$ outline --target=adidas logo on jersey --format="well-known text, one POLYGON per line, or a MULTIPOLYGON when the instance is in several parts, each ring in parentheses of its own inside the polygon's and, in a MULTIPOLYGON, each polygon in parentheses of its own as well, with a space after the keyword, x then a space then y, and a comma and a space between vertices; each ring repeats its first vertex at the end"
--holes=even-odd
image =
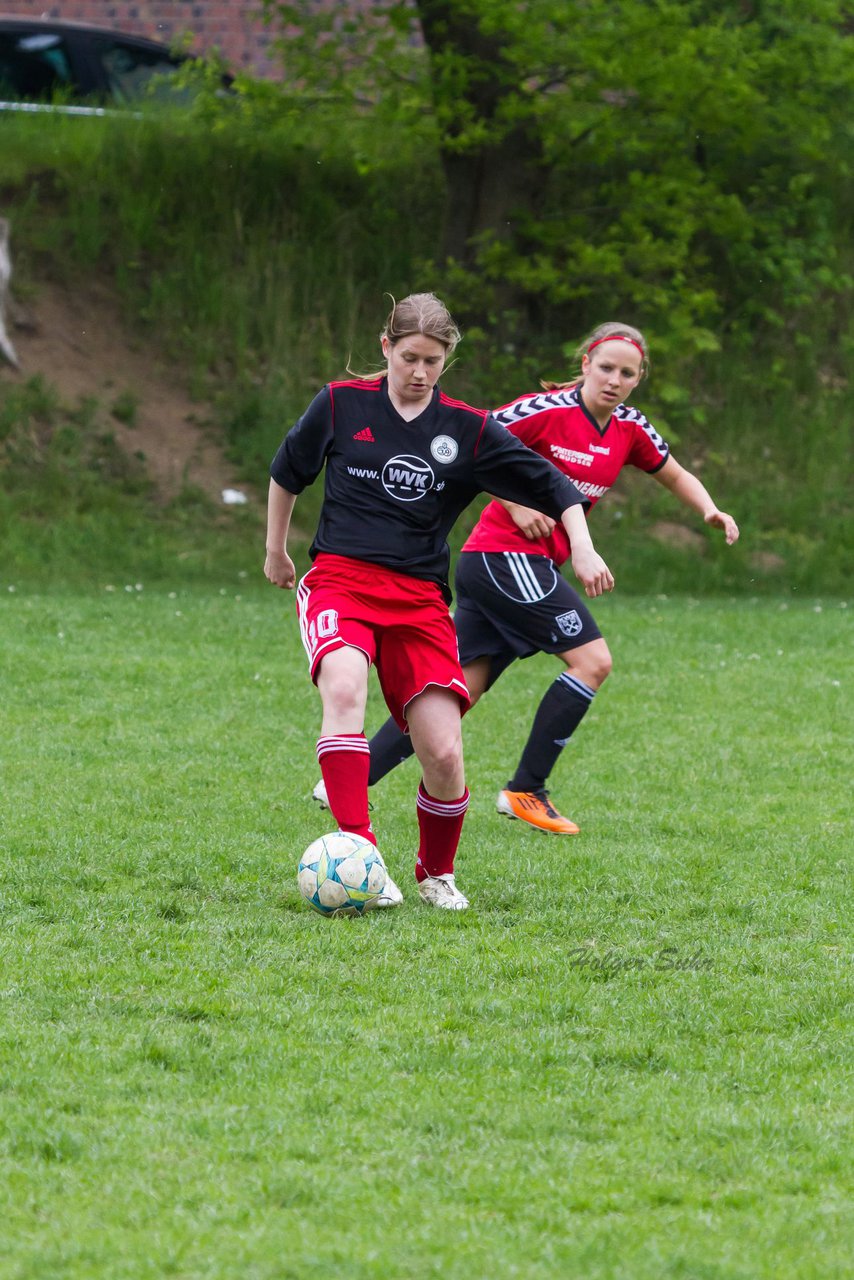
POLYGON ((358 441, 375 442, 375 438, 370 427, 368 426, 353 435, 353 439, 358 441))

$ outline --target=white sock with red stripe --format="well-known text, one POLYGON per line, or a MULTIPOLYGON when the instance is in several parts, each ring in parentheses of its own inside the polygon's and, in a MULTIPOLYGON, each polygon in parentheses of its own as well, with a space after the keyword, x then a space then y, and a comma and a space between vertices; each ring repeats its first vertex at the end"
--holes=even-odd
POLYGON ((416 861, 415 876, 419 883, 425 878, 454 873, 454 861, 469 800, 469 792, 467 788, 459 799, 448 801, 439 800, 429 795, 421 782, 417 794, 417 808, 420 836, 420 845, 416 861))
POLYGON ((369 818, 368 793, 368 777, 370 765, 370 751, 365 734, 322 735, 317 741, 317 755, 326 789, 331 812, 340 829, 362 836, 376 845, 376 841, 369 818))

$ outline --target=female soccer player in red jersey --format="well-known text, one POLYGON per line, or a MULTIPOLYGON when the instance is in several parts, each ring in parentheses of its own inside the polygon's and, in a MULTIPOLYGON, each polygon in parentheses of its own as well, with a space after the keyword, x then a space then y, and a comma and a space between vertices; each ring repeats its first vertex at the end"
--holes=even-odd
MULTIPOLYGON (((470 699, 458 657, 456 633, 449 612, 447 531, 479 490, 519 504, 531 501, 567 534, 574 571, 590 597, 612 588, 614 579, 591 543, 584 512, 588 502, 562 472, 497 424, 489 414, 445 396, 437 380, 460 335, 444 305, 431 294, 415 294, 394 305, 381 336, 385 375, 328 383, 284 439, 271 465, 265 575, 274 585, 291 590, 297 585, 294 565, 287 552, 287 536, 296 496, 325 469, 325 492, 318 527, 310 551, 313 565, 297 586, 297 611, 311 672, 322 700, 322 721, 317 750, 326 796, 338 827, 374 840, 367 799, 370 753, 363 729, 370 664, 374 665, 395 726, 408 730, 423 773, 416 797, 420 839, 415 871, 420 897, 431 906, 463 910, 469 903, 454 882, 454 861, 469 797, 464 778, 460 718, 470 699)), ((391 880, 379 904, 392 907, 403 899, 391 880)))
MULTIPOLYGON (((542 697, 515 773, 498 795, 498 812, 554 834, 578 834, 579 827, 559 813, 550 800, 545 782, 611 669, 610 651, 585 603, 558 571, 571 551, 571 534, 532 506, 498 500, 488 504, 459 556, 455 578, 457 605, 454 617, 463 669, 472 706, 515 659, 541 652, 557 655, 564 668, 542 697)), ((633 465, 647 472, 734 544, 739 529, 731 516, 719 510, 702 483, 673 458, 666 443, 642 414, 625 403, 647 370, 647 342, 637 329, 611 321, 598 327, 575 353, 581 360, 581 377, 567 384, 543 383, 544 391, 523 396, 494 413, 496 420, 531 448, 553 461, 594 504, 607 492, 624 465, 633 465)), ((411 744, 390 721, 371 740, 371 786, 412 752, 411 744)), ((313 794, 323 804, 323 788, 320 782, 313 794)))

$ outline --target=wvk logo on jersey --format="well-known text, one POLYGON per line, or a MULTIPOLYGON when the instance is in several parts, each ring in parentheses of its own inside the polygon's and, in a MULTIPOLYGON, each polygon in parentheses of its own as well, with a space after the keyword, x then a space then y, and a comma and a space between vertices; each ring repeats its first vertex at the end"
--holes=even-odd
POLYGON ((420 500, 433 488, 435 479, 432 467, 422 459, 411 455, 399 455, 386 462, 382 475, 382 483, 387 492, 393 497, 401 501, 410 502, 420 500))

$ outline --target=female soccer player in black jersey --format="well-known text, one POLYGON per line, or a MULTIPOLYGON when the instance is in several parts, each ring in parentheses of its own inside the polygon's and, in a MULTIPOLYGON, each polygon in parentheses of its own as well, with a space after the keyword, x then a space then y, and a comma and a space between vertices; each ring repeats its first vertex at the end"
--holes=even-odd
MULTIPOLYGON (((577 835, 579 828, 554 807, 546 789, 547 778, 611 669, 610 651, 585 603, 558 571, 571 552, 564 529, 528 501, 523 505, 497 501, 488 504, 458 558, 455 580, 457 605, 454 617, 465 678, 474 704, 514 660, 540 652, 556 655, 564 666, 541 700, 516 771, 497 797, 498 812, 554 834, 577 835)), ((613 321, 599 326, 580 347, 581 377, 565 384, 542 383, 544 390, 523 396, 493 413, 497 421, 535 450, 552 460, 593 504, 606 493, 625 464, 647 472, 733 544, 739 536, 734 518, 719 510, 700 480, 676 462, 666 443, 642 414, 625 403, 647 370, 647 344, 639 330, 613 321)), ((372 785, 411 753, 411 745, 391 720, 370 741, 372 785)), ((322 783, 317 785, 314 797, 324 804, 322 783)))
MULTIPOLYGON (((369 746, 363 732, 369 666, 375 663, 383 694, 396 725, 409 731, 423 774, 416 799, 420 838, 415 870, 420 898, 431 905, 454 910, 469 906, 454 880, 454 860, 469 797, 464 778, 460 718, 470 699, 458 658, 456 635, 449 611, 447 534, 461 511, 482 490, 514 503, 533 503, 567 531, 574 571, 590 597, 612 588, 614 579, 592 545, 584 513, 587 501, 559 470, 495 422, 491 415, 445 396, 437 381, 460 335, 444 305, 431 294, 415 294, 394 305, 380 338, 387 371, 381 376, 333 382, 324 387, 285 438, 270 466, 265 576, 278 587, 297 590, 297 613, 311 671, 323 703, 317 752, 328 802, 338 826, 375 842, 368 811, 369 746), (298 585, 286 542, 296 496, 325 468, 325 493, 318 527, 310 551, 313 565, 298 585)), ((379 904, 393 906, 403 897, 391 880, 379 904)))

